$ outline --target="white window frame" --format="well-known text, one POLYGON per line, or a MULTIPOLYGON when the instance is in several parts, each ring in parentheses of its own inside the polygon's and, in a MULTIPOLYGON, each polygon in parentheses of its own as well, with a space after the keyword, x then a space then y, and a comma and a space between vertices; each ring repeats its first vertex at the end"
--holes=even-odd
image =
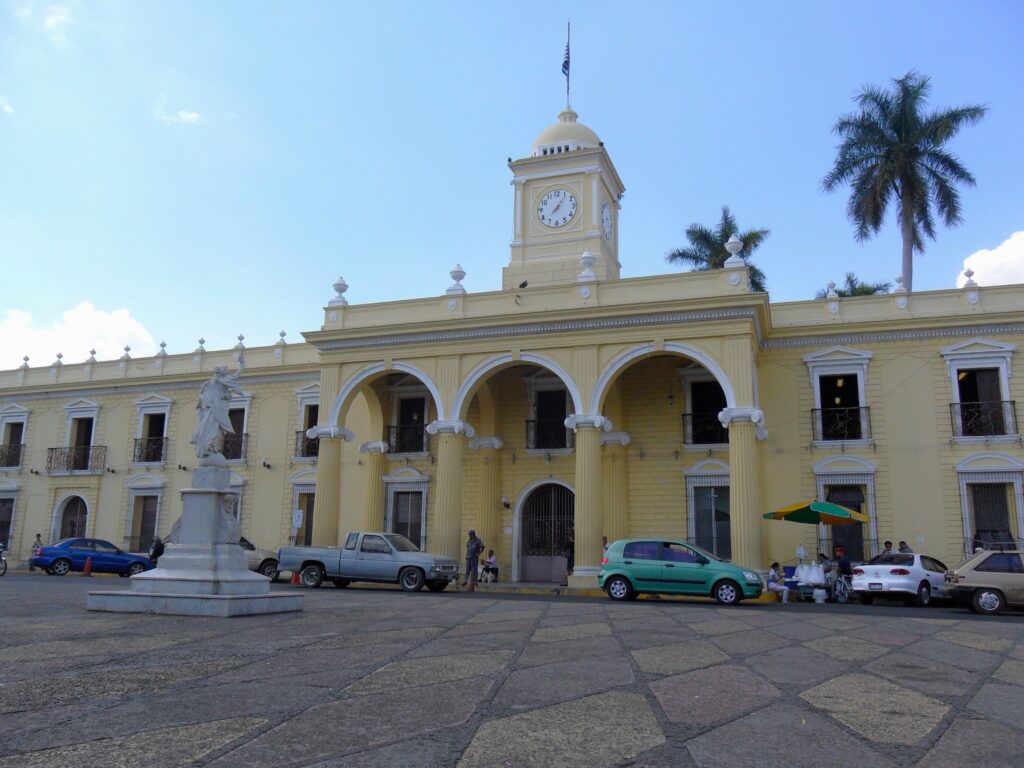
POLYGON ((66 413, 65 434, 65 447, 72 448, 72 427, 75 419, 91 418, 93 422, 90 439, 90 447, 94 447, 98 425, 98 415, 100 408, 100 403, 82 398, 67 403, 64 407, 66 413))
MULTIPOLYGON (((677 372, 680 378, 680 385, 684 395, 684 405, 692 415, 693 398, 692 384, 696 382, 716 382, 721 387, 719 380, 703 366, 697 363, 693 363, 677 368, 677 372)), ((728 443, 702 444, 692 444, 692 424, 685 421, 684 428, 685 432, 683 450, 701 453, 709 451, 721 451, 728 450, 728 443)))
POLYGON ((94 530, 93 511, 89 503, 86 493, 79 489, 68 491, 58 498, 55 504, 51 515, 50 542, 55 543, 59 540, 59 536, 63 514, 67 504, 74 497, 81 498, 86 508, 86 532, 79 537, 88 538, 92 537, 90 531, 94 530))
MULTIPOLYGON (((166 439, 170 420, 170 411, 174 401, 167 397, 152 393, 135 401, 137 413, 137 420, 136 439, 142 439, 145 417, 153 415, 163 415, 165 419, 162 438, 166 439)), ((158 466, 166 463, 168 450, 163 451, 161 460, 156 462, 134 462, 135 453, 133 444, 132 459, 135 466, 158 466)))
POLYGON ((14 537, 17 518, 18 487, 16 482, 12 481, 0 481, 0 500, 10 499, 12 502, 12 508, 10 526, 7 541, 0 541, 0 545, 3 545, 5 549, 9 551, 14 537))
MULTIPOLYGON (((731 496, 730 468, 728 463, 717 459, 709 458, 697 463, 694 467, 684 471, 687 496, 687 541, 696 541, 696 522, 694 512, 696 503, 695 492, 696 487, 729 487, 731 496)), ((732 522, 730 509, 730 529, 732 522)))
POLYGON ((383 480, 385 487, 384 531, 392 532, 394 514, 395 492, 421 492, 421 542, 413 542, 423 551, 427 551, 427 523, 426 514, 428 501, 430 478, 412 467, 404 467, 392 475, 384 475, 383 480))
MULTIPOLYGON (((870 421, 866 393, 869 363, 873 355, 869 352, 841 346, 834 346, 802 357, 808 369, 814 402, 814 409, 820 412, 822 408, 820 382, 821 376, 856 376, 862 435, 870 435, 870 421), (862 409, 868 409, 867 413, 862 409)), ((857 440, 826 440, 818 439, 817 426, 813 421, 812 413, 812 443, 814 447, 823 448, 832 447, 844 450, 848 447, 865 447, 874 445, 874 438, 868 437, 857 440)))
POLYGON ((983 452, 971 456, 958 463, 955 468, 957 472, 961 499, 962 523, 965 543, 971 538, 970 501, 968 486, 974 484, 1009 484, 1013 486, 1014 503, 1018 537, 1024 537, 1024 462, 1010 455, 994 452, 983 452))
MULTIPOLYGON (((297 422, 299 426, 297 431, 317 425, 305 425, 306 410, 308 406, 315 405, 319 407, 320 403, 320 386, 319 381, 299 387, 294 390, 297 400, 297 422)), ((318 462, 316 457, 293 455, 292 459, 295 464, 309 464, 314 465, 318 462)), ((297 445, 293 445, 291 449, 293 454, 298 454, 297 445)))
MULTIPOLYGON (((1000 395, 1003 402, 1012 401, 1009 384, 1012 374, 1011 360, 1016 345, 979 338, 976 338, 941 349, 940 353, 945 360, 950 380, 951 392, 951 404, 960 405, 960 395, 958 377, 960 371, 997 368, 999 372, 1000 395)), ((972 444, 1013 443, 1021 442, 1021 437, 1017 430, 1017 423, 1006 425, 1014 431, 1008 435, 972 436, 953 435, 952 438, 956 444, 972 444)))
MULTIPOLYGON (((242 431, 243 436, 248 434, 248 421, 250 413, 250 406, 252 398, 252 394, 244 390, 242 394, 233 396, 228 405, 228 411, 236 409, 244 409, 242 431)), ((249 450, 251 446, 244 444, 241 458, 235 459, 227 459, 227 464, 242 465, 247 464, 249 450)))
POLYGON ((163 508, 163 493, 166 486, 166 480, 159 476, 146 472, 141 472, 129 478, 126 483, 128 498, 124 524, 123 545, 126 550, 131 536, 132 522, 136 506, 136 499, 141 496, 157 496, 156 513, 154 524, 154 536, 160 535, 160 525, 163 508))
MULTIPOLYGON (((551 374, 546 369, 523 378, 527 389, 529 420, 536 422, 537 418, 537 393, 543 391, 563 391, 565 396, 565 412, 567 417, 573 413, 573 402, 568 388, 563 380, 557 376, 551 374)), ((526 447, 525 451, 528 456, 562 456, 573 455, 575 451, 574 447, 551 449, 537 448, 531 449, 526 447)))
MULTIPOLYGON (((433 416, 431 409, 432 398, 427 387, 418 382, 414 384, 399 383, 387 388, 391 396, 391 414, 389 426, 394 427, 400 426, 398 422, 401 402, 405 400, 422 399, 424 403, 423 417, 424 421, 423 426, 425 431, 427 425, 431 422, 433 416)), ((429 450, 389 453, 388 455, 393 457, 426 458, 429 454, 429 450)), ((403 377, 404 382, 413 377, 403 377)))
POLYGON ((0 440, 2 440, 7 425, 21 423, 22 427, 22 434, 21 443, 23 447, 18 465, 9 467, 0 467, 0 473, 19 472, 24 465, 26 457, 24 448, 27 444, 29 409, 16 403, 10 403, 0 407, 0 440))
MULTIPOLYGON (((866 513, 869 518, 868 527, 870 541, 867 543, 870 550, 869 559, 878 553, 879 540, 875 496, 875 478, 877 467, 873 462, 858 456, 845 455, 827 458, 816 463, 813 468, 816 482, 816 499, 826 500, 826 487, 834 485, 864 485, 866 513)), ((828 541, 828 526, 819 523, 818 529, 819 551, 824 551, 828 541)))

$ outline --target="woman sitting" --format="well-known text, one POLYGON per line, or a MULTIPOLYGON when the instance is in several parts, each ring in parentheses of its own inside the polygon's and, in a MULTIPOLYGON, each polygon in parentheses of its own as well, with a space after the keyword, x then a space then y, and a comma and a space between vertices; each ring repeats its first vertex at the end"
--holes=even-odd
POLYGON ((782 577, 782 570, 778 562, 773 562, 770 567, 768 574, 768 591, 778 593, 780 602, 784 603, 788 602, 788 595, 789 589, 784 583, 782 577))
POLYGON ((487 557, 483 559, 481 582, 496 582, 498 577, 499 569, 495 554, 492 548, 488 553, 487 557))

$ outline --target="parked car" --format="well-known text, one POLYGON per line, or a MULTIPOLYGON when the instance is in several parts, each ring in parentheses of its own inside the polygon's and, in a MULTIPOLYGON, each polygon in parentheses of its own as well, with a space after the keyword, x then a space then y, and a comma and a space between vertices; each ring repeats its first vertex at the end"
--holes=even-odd
POLYGON ((979 552, 963 563, 945 573, 945 593, 959 603, 978 613, 997 614, 1008 605, 1024 609, 1024 563, 1022 559, 1023 552, 1019 550, 994 552, 990 551, 979 552))
POLYGON ((298 572, 303 586, 318 588, 325 579, 331 580, 336 587, 343 588, 356 581, 398 583, 405 591, 418 591, 425 585, 430 591, 441 591, 458 578, 459 563, 452 558, 420 551, 410 540, 398 534, 379 532, 352 532, 347 534, 344 548, 289 546, 278 549, 278 566, 280 570, 298 572))
POLYGON ((54 575, 65 575, 72 571, 84 571, 87 559, 91 558, 91 570, 98 573, 116 573, 122 576, 136 575, 154 567, 153 563, 146 555, 126 552, 105 540, 90 538, 69 538, 55 544, 34 548, 30 560, 32 565, 43 569, 48 573, 54 575))
POLYGON ((277 579, 279 573, 278 566, 278 557, 276 552, 257 547, 242 536, 238 542, 247 555, 248 568, 261 574, 273 581, 277 579))
POLYGON ((933 597, 941 595, 944 588, 944 577, 947 567, 940 561, 927 555, 915 553, 882 553, 867 562, 853 568, 852 589, 863 604, 871 604, 877 596, 895 597, 922 607, 929 605, 933 597))
POLYGON ((606 551, 597 583, 614 600, 629 600, 641 593, 661 593, 712 596, 721 604, 735 605, 745 598, 759 598, 763 588, 761 576, 757 572, 723 560, 700 548, 682 541, 667 539, 626 539, 613 542, 606 551))

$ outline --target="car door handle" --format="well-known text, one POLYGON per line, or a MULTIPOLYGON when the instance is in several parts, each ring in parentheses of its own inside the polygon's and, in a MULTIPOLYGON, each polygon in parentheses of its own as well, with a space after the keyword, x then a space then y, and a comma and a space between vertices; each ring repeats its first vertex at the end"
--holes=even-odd
POLYGON ((632 560, 624 560, 623 563, 626 564, 630 565, 634 563, 633 562, 632 560))
POLYGON ((670 563, 668 563, 664 565, 667 568, 674 568, 674 565, 670 563))

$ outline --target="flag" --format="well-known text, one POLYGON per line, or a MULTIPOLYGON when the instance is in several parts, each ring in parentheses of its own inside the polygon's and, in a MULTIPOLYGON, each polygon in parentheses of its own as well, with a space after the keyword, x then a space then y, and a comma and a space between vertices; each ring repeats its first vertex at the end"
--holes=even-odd
POLYGON ((561 68, 562 73, 568 78, 570 71, 570 46, 568 41, 567 41, 564 58, 561 68))

